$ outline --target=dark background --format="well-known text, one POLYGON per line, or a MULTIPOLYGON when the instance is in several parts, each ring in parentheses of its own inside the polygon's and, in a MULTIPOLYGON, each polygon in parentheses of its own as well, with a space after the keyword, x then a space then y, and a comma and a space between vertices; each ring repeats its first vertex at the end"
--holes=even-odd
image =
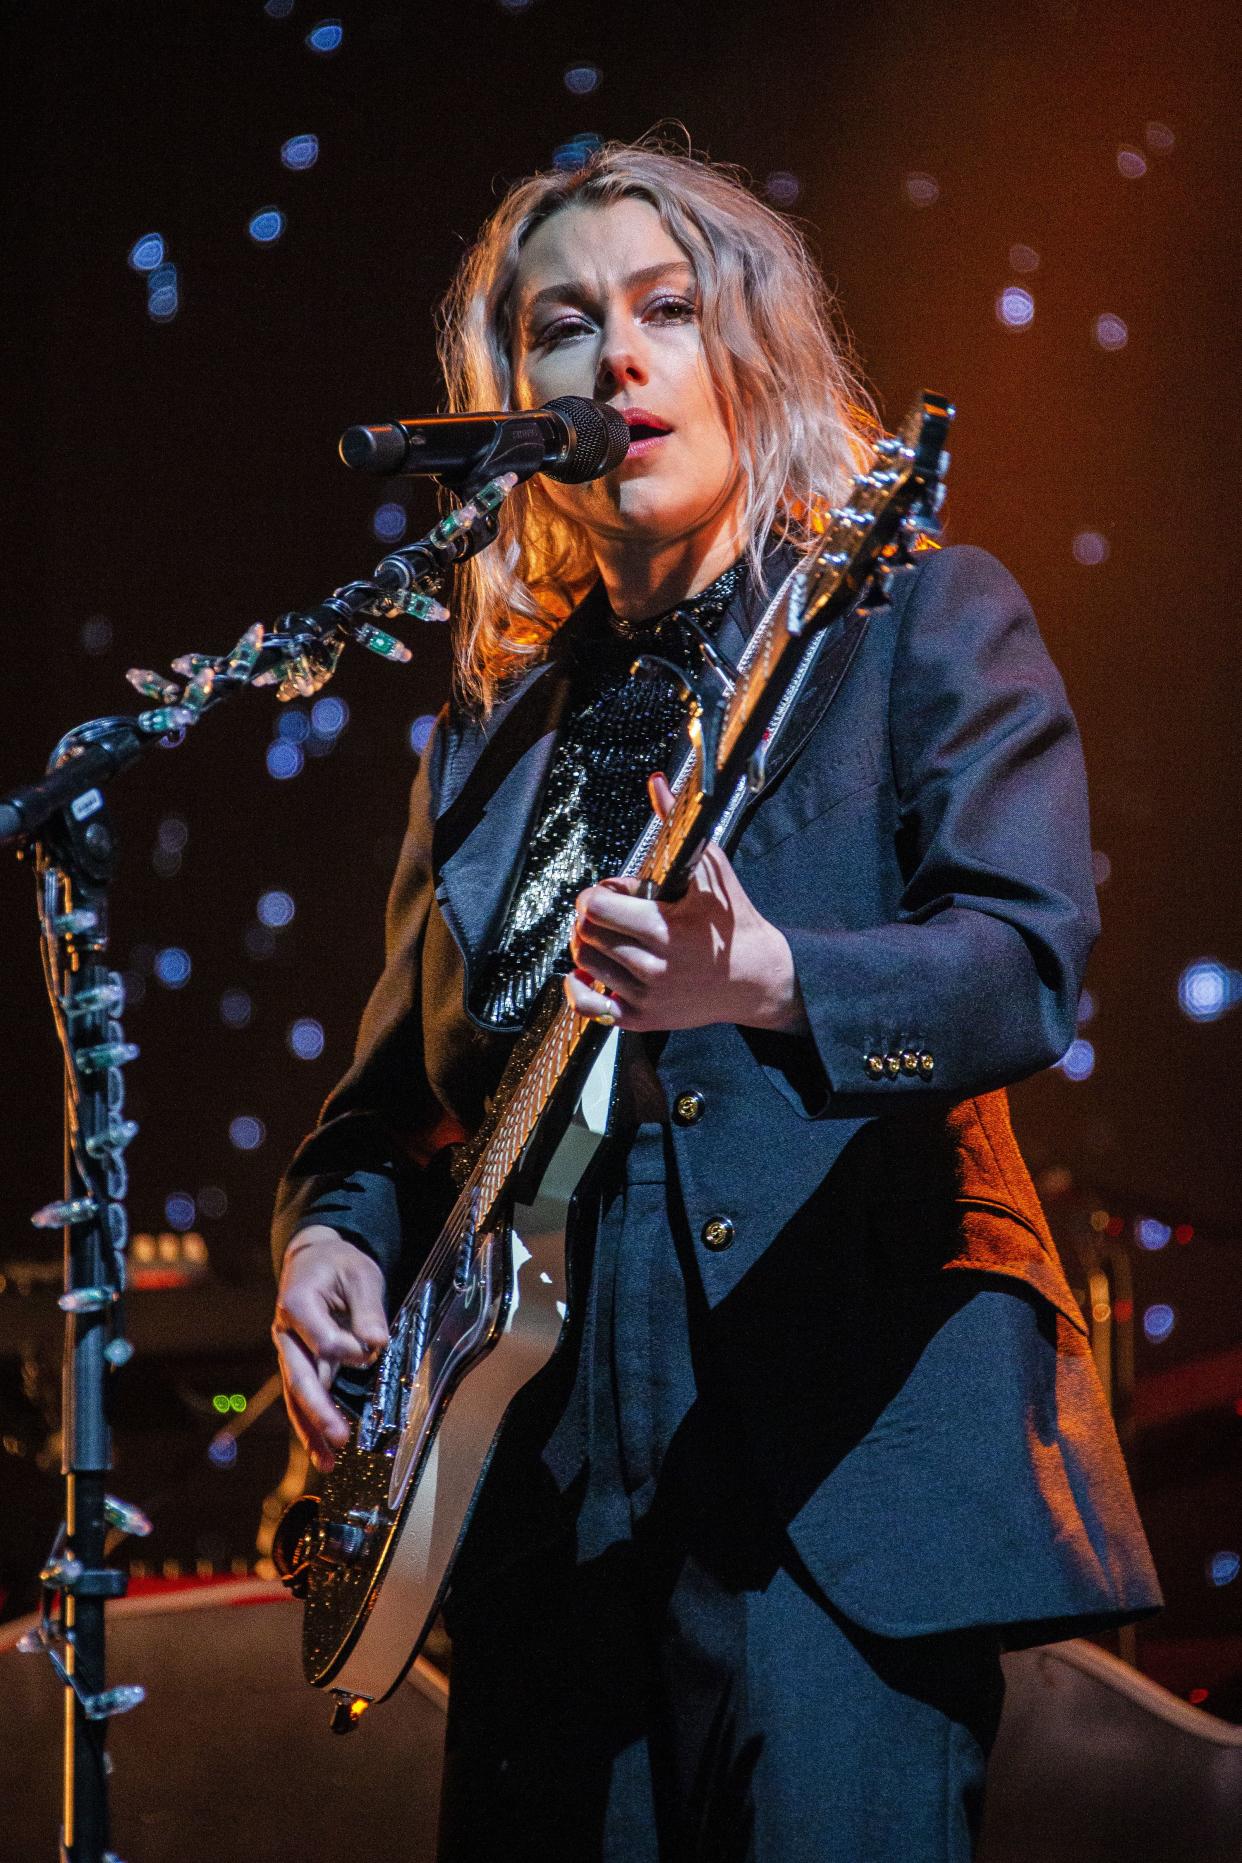
MULTIPOLYGON (((63 730, 84 717, 139 708, 123 674, 193 648, 223 651, 248 623, 318 599, 383 554, 372 523, 380 503, 404 503, 411 537, 435 515, 426 486, 353 478, 335 456, 343 426, 437 408, 432 313, 461 251, 504 187, 582 134, 634 138, 666 118, 782 200, 779 176, 836 291, 883 414, 894 423, 924 385, 957 401, 948 536, 995 551, 1027 587, 1081 720, 1090 770, 1105 932, 1091 967, 1090 1078, 1052 1070, 1014 1092, 1018 1128, 1079 1285, 1092 1238, 1109 1250, 1119 1354, 1133 1346, 1138 1385, 1122 1421, 1171 1608, 1141 1639, 1140 1660, 1174 1687, 1242 1719, 1239 1581, 1212 1559, 1242 1545, 1233 1474, 1242 1431, 1236 1013, 1194 1022, 1178 1006, 1178 977, 1197 959, 1240 968, 1232 539, 1236 528, 1236 317, 1226 289, 1238 261, 1230 4, 1195 0, 1170 9, 1049 1, 841 6, 658 3, 345 7, 339 49, 316 55, 305 38, 324 16, 306 5, 102 3, 5 5, 7 253, 10 516, 0 785, 34 777, 63 730), (130 248, 158 230, 178 271, 178 314, 154 322, 130 248), (1034 299, 1025 328, 1000 321, 998 295, 1017 285, 1034 299), (280 148, 305 133, 320 139, 316 165, 291 173, 280 148), (246 228, 269 205, 286 214, 283 237, 261 246, 246 228), (1102 349, 1093 331, 1103 313, 1125 323, 1125 346, 1102 349), (601 74, 593 93, 573 96, 563 74, 583 62, 601 74), (1149 1340, 1142 1321, 1159 1304, 1173 1309, 1167 1337, 1149 1340), (1139 1246, 1143 1216, 1178 1232, 1160 1247, 1139 1246), (1106 561, 1075 560, 1083 532, 1106 539, 1106 561)), ((143 1128, 130 1153, 134 1231, 202 1234, 210 1272, 197 1291, 139 1294, 141 1357, 119 1382, 117 1485, 157 1513, 148 1561, 217 1567, 252 1556, 259 1503, 284 1468, 286 1438, 275 1407, 241 1437, 232 1469, 209 1463, 213 1393, 256 1390, 270 1373, 266 1226, 276 1176, 348 1057, 356 1019, 381 958, 381 913, 414 766, 408 731, 447 690, 447 634, 409 624, 414 664, 395 668, 352 649, 330 690, 350 706, 348 727, 284 781, 265 765, 279 709, 260 692, 215 711, 175 754, 155 754, 110 792, 126 855, 115 891, 112 960, 131 979, 129 1108, 143 1128), (295 901, 293 922, 255 943, 256 902, 273 888, 295 901), (326 1032, 319 1059, 296 1059, 286 1036, 306 1016, 326 1032), (170 946, 189 953, 190 980, 166 989, 151 967, 170 946), (249 1026, 226 1028, 218 1004, 228 988, 251 996, 249 1026), (246 1153, 229 1143, 236 1115, 262 1120, 265 1142, 246 1153)), ((0 1481, 21 1502, 0 1552, 0 1582, 18 1609, 56 1512, 53 1300, 37 1283, 57 1253, 27 1220, 60 1186, 60 1070, 40 985, 30 875, 10 860, 0 874, 0 1121, 6 1161, 0 1207, 0 1481)))

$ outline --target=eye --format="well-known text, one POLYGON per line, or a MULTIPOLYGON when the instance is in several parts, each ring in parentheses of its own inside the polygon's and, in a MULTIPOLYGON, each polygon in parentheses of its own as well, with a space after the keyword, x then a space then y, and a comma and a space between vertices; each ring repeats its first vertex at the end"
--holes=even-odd
POLYGON ((551 347, 574 335, 581 334, 589 328, 584 319, 576 317, 567 317, 554 321, 535 336, 534 341, 536 347, 551 347))
POLYGON ((651 303, 647 308, 645 315, 658 317, 659 321, 683 322, 692 320, 696 313, 696 306, 693 301, 678 296, 662 296, 651 303))

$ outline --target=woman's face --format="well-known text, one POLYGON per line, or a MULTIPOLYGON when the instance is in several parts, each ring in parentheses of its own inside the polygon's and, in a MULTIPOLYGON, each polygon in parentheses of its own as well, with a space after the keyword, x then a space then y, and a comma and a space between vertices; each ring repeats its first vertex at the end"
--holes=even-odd
POLYGON ((532 408, 560 395, 579 395, 608 404, 627 417, 636 437, 622 466, 587 485, 569 486, 544 478, 544 487, 559 509, 595 538, 657 545, 733 527, 743 499, 735 443, 707 365, 698 318, 694 269, 649 202, 628 198, 605 206, 569 206, 558 211, 530 236, 521 254, 515 287, 514 375, 516 405, 532 408))

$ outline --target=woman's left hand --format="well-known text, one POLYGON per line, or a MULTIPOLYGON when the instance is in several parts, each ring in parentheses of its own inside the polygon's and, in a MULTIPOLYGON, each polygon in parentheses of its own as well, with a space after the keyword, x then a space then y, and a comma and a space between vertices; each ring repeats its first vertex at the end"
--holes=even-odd
MULTIPOLYGON (((584 1017, 609 1017, 624 1031, 670 1030, 719 1023, 803 1033, 808 1027, 788 940, 753 906, 725 854, 713 844, 703 854, 688 892, 677 902, 638 898, 636 880, 607 878, 579 894, 570 951, 577 969, 563 983, 568 1001, 584 1017)), ((653 776, 647 785, 654 810, 664 819, 673 802, 664 776, 653 776)))

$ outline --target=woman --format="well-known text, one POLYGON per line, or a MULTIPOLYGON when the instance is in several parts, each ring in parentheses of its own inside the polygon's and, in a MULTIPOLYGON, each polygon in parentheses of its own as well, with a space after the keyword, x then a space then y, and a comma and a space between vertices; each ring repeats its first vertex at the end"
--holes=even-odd
POLYGON ((1002 1087, 1054 1061, 1068 1044, 1095 919, 1080 748, 1063 692, 1020 591, 997 563, 973 549, 925 553, 882 611, 839 631, 728 857, 713 848, 681 902, 649 902, 615 878, 679 754, 675 688, 628 677, 637 642, 695 667, 704 633, 731 660, 808 538, 812 515, 845 492, 871 431, 825 318, 823 290, 795 233, 722 170, 650 147, 612 147, 575 174, 540 174, 510 191, 467 260, 448 302, 444 356, 454 407, 538 404, 569 392, 617 407, 635 434, 624 465, 586 487, 535 479, 508 502, 500 543, 470 566, 458 591, 458 685, 421 765, 388 912, 388 962, 364 1016, 354 1063, 285 1174, 274 1231, 281 1282, 275 1330, 292 1422, 322 1469, 348 1432, 326 1389, 339 1365, 367 1362, 416 1263, 402 1259, 402 1211, 418 1198, 420 1159, 481 1117, 516 1028, 558 964, 570 1002, 624 1030, 624 1091, 603 1167, 571 1239, 575 1302, 566 1346, 513 1407, 465 1543, 445 1613, 455 1640, 440 1849, 443 1858, 961 1859, 970 1855, 1001 1696, 1000 1649, 1139 1616, 1159 1597, 1083 1329, 1008 1124, 1002 1087))

